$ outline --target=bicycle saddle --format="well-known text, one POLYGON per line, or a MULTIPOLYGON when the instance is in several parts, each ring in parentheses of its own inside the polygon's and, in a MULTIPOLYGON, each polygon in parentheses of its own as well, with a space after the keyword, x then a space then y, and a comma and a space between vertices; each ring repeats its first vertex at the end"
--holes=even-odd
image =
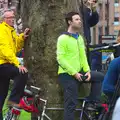
POLYGON ((33 96, 33 92, 25 88, 24 91, 24 95, 28 97, 32 97, 33 96))
POLYGON ((31 86, 29 85, 28 87, 28 84, 25 88, 24 92, 26 96, 32 96, 40 94, 41 90, 42 89, 35 86, 31 86))

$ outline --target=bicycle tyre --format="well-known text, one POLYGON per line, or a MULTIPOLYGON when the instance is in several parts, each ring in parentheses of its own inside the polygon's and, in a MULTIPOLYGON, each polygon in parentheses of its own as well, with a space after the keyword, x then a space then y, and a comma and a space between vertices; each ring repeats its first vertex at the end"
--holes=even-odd
POLYGON ((3 120, 12 120, 13 115, 11 110, 9 109, 5 116, 4 116, 3 120))
POLYGON ((41 117, 37 116, 35 116, 33 117, 32 115, 31 120, 41 120, 41 117))
POLYGON ((14 114, 13 115, 11 120, 19 120, 19 116, 18 116, 14 114))
POLYGON ((2 120, 19 120, 19 116, 15 116, 17 115, 10 113, 12 114, 7 116, 2 120))
MULTIPOLYGON (((84 111, 82 116, 82 120, 89 120, 88 115, 89 114, 84 111)), ((79 120, 80 120, 80 116, 79 115, 79 120)), ((81 115, 81 112, 80 113, 81 115)))
POLYGON ((104 114, 100 114, 99 118, 97 119, 100 120, 104 120, 104 114))
MULTIPOLYGON (((108 116, 111 116, 110 115, 109 113, 103 113, 105 114, 101 114, 98 119, 99 120, 108 120, 108 117, 110 118, 113 118, 108 116)), ((112 119, 109 119, 110 120, 112 119)))
POLYGON ((19 115, 13 113, 12 110, 13 109, 9 109, 5 116, 4 116, 3 120, 19 120, 20 113, 19 115))

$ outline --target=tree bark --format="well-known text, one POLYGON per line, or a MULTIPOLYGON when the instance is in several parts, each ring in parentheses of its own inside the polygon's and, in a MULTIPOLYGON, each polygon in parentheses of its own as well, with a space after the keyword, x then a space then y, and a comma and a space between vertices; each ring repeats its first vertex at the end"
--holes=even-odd
MULTIPOLYGON (((56 60, 56 45, 58 36, 63 32, 66 31, 66 25, 64 19, 64 14, 69 12, 72 11, 78 11, 79 9, 79 0, 21 0, 21 4, 20 15, 22 18, 24 28, 28 26, 32 29, 31 35, 30 35, 29 39, 25 41, 25 63, 29 71, 37 86, 41 88, 42 90, 42 98, 44 98, 48 100, 48 102, 53 104, 57 103, 61 103, 62 106, 63 104, 63 94, 61 88, 58 83, 57 78, 57 70, 58 66, 56 60)), ((57 114, 51 117, 54 117, 51 119, 56 120, 62 120, 61 116, 63 116, 61 114, 57 114)), ((82 91, 80 95, 85 95, 86 91, 86 90, 82 91)), ((50 106, 50 105, 51 104, 47 105, 50 106)))

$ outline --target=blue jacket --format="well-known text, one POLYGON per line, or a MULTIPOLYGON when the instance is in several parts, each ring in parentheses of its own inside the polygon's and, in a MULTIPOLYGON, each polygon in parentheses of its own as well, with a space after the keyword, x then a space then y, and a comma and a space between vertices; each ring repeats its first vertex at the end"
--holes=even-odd
POLYGON ((120 80, 119 78, 120 70, 120 57, 116 57, 118 58, 113 59, 110 64, 108 68, 108 70, 104 78, 104 80, 102 86, 102 90, 105 94, 112 93, 115 91, 115 87, 117 83, 118 80, 120 80))
POLYGON ((84 16, 84 35, 88 43, 91 43, 91 38, 90 27, 92 27, 96 25, 99 21, 99 16, 96 10, 95 12, 92 11, 91 13, 91 10, 85 6, 83 7, 84 9, 83 8, 84 16))

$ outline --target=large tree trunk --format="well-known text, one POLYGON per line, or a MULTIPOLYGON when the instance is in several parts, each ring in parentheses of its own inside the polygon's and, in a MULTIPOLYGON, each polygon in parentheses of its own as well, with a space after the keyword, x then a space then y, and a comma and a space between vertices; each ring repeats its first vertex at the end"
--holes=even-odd
MULTIPOLYGON (((42 97, 49 100, 48 102, 53 104, 57 103, 61 103, 63 106, 63 95, 61 91, 60 87, 57 81, 57 65, 58 67, 56 60, 56 45, 57 39, 61 32, 66 31, 66 26, 64 20, 64 14, 71 11, 78 11, 79 9, 79 0, 21 0, 21 14, 23 22, 23 26, 25 27, 29 26, 32 30, 31 35, 28 40, 25 44, 25 62, 32 77, 36 82, 37 83, 36 85, 41 88, 43 92, 42 97)), ((63 116, 59 114, 57 114, 51 119, 56 120, 61 120, 63 119, 59 116, 63 116)), ((85 89, 83 92, 83 89, 81 95, 85 94, 85 89)))

